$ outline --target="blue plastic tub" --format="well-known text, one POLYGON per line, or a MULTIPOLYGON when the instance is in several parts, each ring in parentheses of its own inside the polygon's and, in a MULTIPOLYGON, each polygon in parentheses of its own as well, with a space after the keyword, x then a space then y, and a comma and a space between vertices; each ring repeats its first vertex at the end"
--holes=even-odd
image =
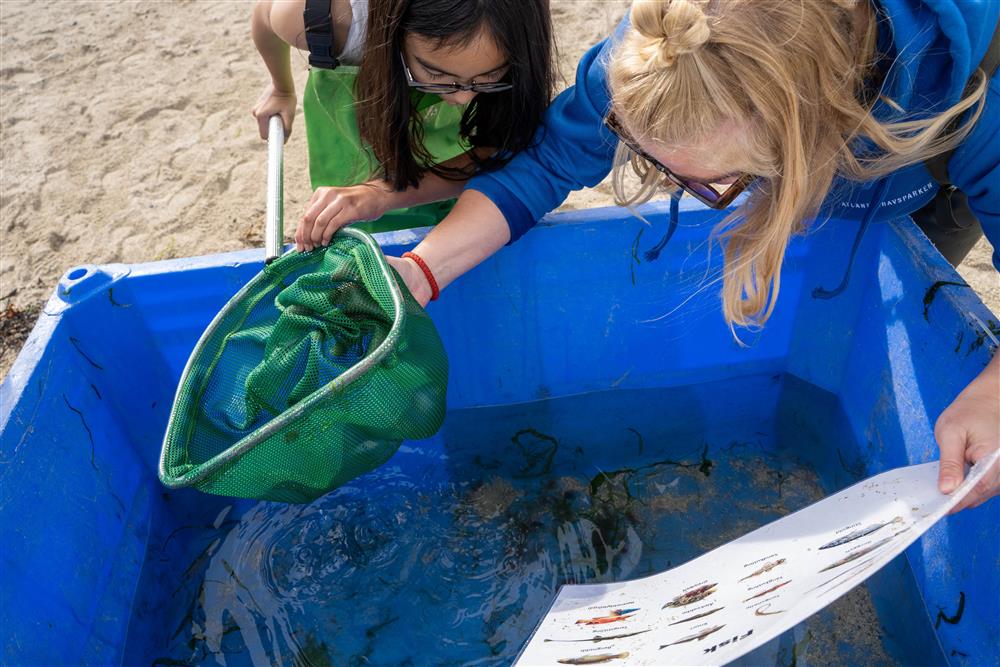
MULTIPOLYGON (((262 266, 260 250, 139 265, 80 266, 64 276, 0 391, 3 664, 508 664, 561 583, 638 576, 670 567, 866 475, 938 458, 932 433, 935 417, 989 361, 991 343, 975 318, 998 330, 991 314, 907 219, 872 227, 862 239, 846 290, 831 300, 813 296, 816 288, 834 288, 844 276, 857 225, 833 219, 790 246, 775 314, 761 333, 740 332, 748 347, 736 345, 718 310, 718 252, 708 265, 704 237, 720 214, 688 206, 666 251, 651 263, 642 254, 665 230, 665 205, 645 208, 652 229, 618 208, 552 215, 533 232, 452 285, 430 309, 450 356, 449 417, 438 437, 404 446, 389 464, 308 507, 260 504, 163 489, 157 479, 157 458, 176 383, 197 338, 216 312, 262 266), (470 541, 453 554, 432 549, 426 539, 470 541), (483 640, 451 637, 471 625, 483 640), (346 534, 350 548, 340 554, 333 543, 346 534), (584 540, 566 536, 589 525, 584 540), (576 516, 573 502, 590 503, 576 516)), ((995 502, 944 520, 859 591, 876 616, 875 627, 844 628, 846 611, 797 628, 749 657, 746 664, 847 664, 876 660, 858 643, 867 632, 885 660, 905 664, 1000 665, 1000 504, 995 502)), ((420 230, 380 235, 387 253, 401 253, 420 240, 420 230)))

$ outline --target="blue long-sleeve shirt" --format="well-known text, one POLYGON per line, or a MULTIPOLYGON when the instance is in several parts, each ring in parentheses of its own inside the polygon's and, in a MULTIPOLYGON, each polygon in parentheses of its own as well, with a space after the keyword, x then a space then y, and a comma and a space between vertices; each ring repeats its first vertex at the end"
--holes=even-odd
MULTIPOLYGON (((610 51, 628 27, 628 16, 610 37, 591 48, 579 63, 575 83, 556 98, 548 110, 535 145, 519 154, 502 170, 477 176, 466 186, 485 194, 500 210, 510 227, 511 241, 518 239, 546 214, 560 205, 572 190, 594 186, 606 177, 612 166, 617 139, 602 123, 611 105, 606 74, 610 51)), ((882 15, 888 22, 880 27, 880 47, 894 59, 883 86, 883 93, 910 114, 927 114, 941 111, 958 102, 971 76, 984 57, 1000 15, 1000 2, 989 0, 880 0, 882 15)), ((969 203, 995 249, 994 262, 1000 269, 1000 72, 991 78, 983 111, 971 133, 954 153, 948 165, 950 181, 968 196, 969 203)), ((922 163, 899 170, 878 181, 859 184, 837 179, 824 206, 838 218, 867 218, 871 221, 892 219, 912 212, 930 201, 939 187, 922 163)), ((879 102, 873 113, 882 120, 899 116, 889 106, 879 102)))

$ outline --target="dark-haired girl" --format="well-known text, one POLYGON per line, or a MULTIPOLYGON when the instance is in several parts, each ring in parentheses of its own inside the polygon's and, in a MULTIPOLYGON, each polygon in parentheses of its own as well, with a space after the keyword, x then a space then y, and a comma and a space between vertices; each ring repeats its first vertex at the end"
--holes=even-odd
POLYGON ((515 153, 529 146, 552 93, 551 23, 546 0, 260 0, 253 7, 252 36, 272 78, 252 112, 265 139, 269 117, 279 113, 287 135, 291 131, 296 102, 289 45, 309 52, 310 70, 303 101, 313 195, 294 235, 299 251, 327 244, 336 230, 350 222, 381 220, 367 228, 378 231, 437 221, 451 207, 433 203, 456 198, 469 176, 504 165, 515 153), (389 212, 408 208, 406 217, 389 212))

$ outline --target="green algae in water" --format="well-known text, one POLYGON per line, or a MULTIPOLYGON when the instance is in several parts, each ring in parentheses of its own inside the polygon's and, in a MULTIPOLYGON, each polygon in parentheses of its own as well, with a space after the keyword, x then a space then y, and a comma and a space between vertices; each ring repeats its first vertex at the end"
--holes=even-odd
MULTIPOLYGON (((649 575, 682 563, 827 495, 830 474, 819 475, 801 456, 816 448, 858 449, 844 440, 843 416, 827 396, 782 377, 755 377, 718 384, 667 390, 615 391, 513 406, 452 412, 438 438, 405 445, 387 466, 307 506, 261 503, 250 507, 201 558, 195 581, 175 597, 184 614, 157 664, 256 665, 503 665, 510 664, 562 584, 615 581, 649 575), (725 391, 727 401, 707 400, 725 391)), ((891 664, 905 661, 897 642, 880 624, 867 588, 863 586, 740 662, 744 664, 891 664)))

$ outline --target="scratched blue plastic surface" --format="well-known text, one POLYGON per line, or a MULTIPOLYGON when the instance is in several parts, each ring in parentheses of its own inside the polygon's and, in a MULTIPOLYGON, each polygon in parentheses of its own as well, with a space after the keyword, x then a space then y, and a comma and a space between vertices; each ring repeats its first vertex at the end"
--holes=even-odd
MULTIPOLYGON (((658 260, 637 262, 665 229, 665 204, 646 209, 654 229, 645 228, 624 210, 602 209, 553 216, 528 235, 449 287, 431 308, 451 360, 450 410, 507 405, 594 392, 665 389, 714 383, 738 376, 791 375, 838 397, 858 451, 817 453, 813 465, 843 487, 854 480, 844 470, 867 474, 937 458, 932 432, 935 417, 987 362, 992 349, 971 314, 997 328, 994 318, 967 287, 943 285, 926 299, 936 281, 962 282, 907 220, 871 228, 862 243, 847 291, 831 301, 812 298, 814 288, 836 286, 842 277, 856 226, 833 219, 790 246, 775 314, 761 333, 740 332, 749 347, 737 346, 718 313, 718 249, 707 269, 704 238, 719 214, 688 206, 682 213, 680 228, 658 260)), ((185 552, 188 525, 208 526, 231 501, 190 492, 167 492, 157 483, 156 468, 161 439, 180 372, 200 333, 233 293, 260 269, 260 250, 148 264, 89 267, 68 271, 0 390, 0 614, 6 664, 129 664, 138 655, 151 662, 171 632, 155 614, 133 614, 139 593, 152 607, 174 594, 170 564, 143 562, 151 540, 185 552), (163 572, 156 591, 136 591, 153 570, 163 572)), ((1000 650, 999 502, 943 520, 905 554, 941 650, 932 661, 963 665, 997 664, 1000 650)), ((379 238, 388 253, 398 254, 420 239, 418 231, 386 234, 379 238)), ((893 591, 887 586, 871 588, 882 623, 892 625, 893 591)), ((713 393, 694 406, 705 415, 724 397, 713 393)), ((250 507, 238 502, 233 517, 250 507)))

